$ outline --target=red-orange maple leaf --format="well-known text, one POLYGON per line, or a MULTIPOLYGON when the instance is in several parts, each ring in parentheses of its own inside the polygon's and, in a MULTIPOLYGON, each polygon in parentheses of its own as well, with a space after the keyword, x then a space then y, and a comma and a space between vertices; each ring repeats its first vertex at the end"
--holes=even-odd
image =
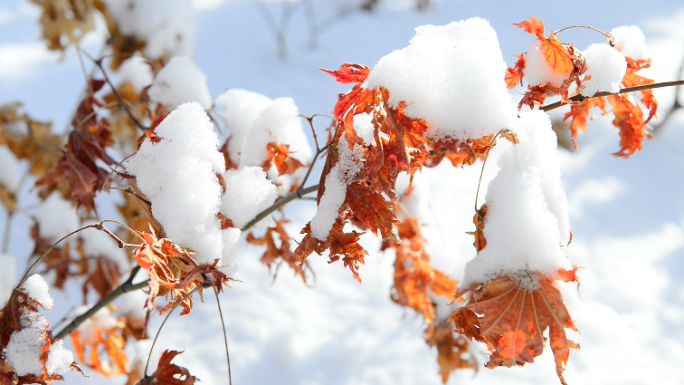
POLYGON ((354 231, 350 233, 344 233, 343 229, 344 225, 344 215, 338 218, 332 228, 325 242, 321 241, 312 235, 309 223, 302 229, 301 234, 305 234, 305 236, 295 251, 295 257, 296 261, 303 262, 311 253, 315 252, 321 256, 327 249, 329 252, 329 264, 342 259, 345 267, 348 267, 357 281, 361 284, 361 279, 358 272, 359 264, 365 264, 364 258, 369 254, 358 243, 361 233, 354 231))
POLYGON ((486 284, 475 284, 459 294, 470 294, 465 306, 454 311, 450 318, 454 323, 457 332, 475 340, 486 343, 489 350, 492 354, 486 367, 491 368, 502 366, 510 367, 514 365, 521 366, 532 361, 542 353, 545 343, 544 332, 548 327, 551 348, 555 358, 557 375, 564 385, 563 372, 569 356, 569 349, 580 347, 567 339, 565 329, 577 330, 563 302, 561 293, 552 285, 556 279, 566 282, 576 281, 576 268, 570 271, 561 270, 555 275, 548 277, 533 271, 519 271, 499 275, 486 284))
POLYGON ((302 163, 289 155, 289 145, 280 145, 276 143, 269 143, 267 147, 269 155, 268 160, 265 162, 264 167, 267 171, 272 162, 278 171, 279 175, 290 174, 294 173, 299 168, 303 167, 302 163))
POLYGON ((518 59, 513 68, 507 68, 505 76, 505 81, 507 85, 507 88, 512 89, 519 85, 523 86, 522 79, 524 75, 525 60, 523 55, 513 55, 518 59))
POLYGON ((569 75, 573 70, 574 65, 572 56, 567 47, 560 42, 551 31, 547 39, 544 34, 544 25, 542 21, 533 17, 529 17, 529 21, 525 21, 517 24, 512 24, 517 27, 524 29, 526 32, 537 36, 540 43, 539 49, 545 57, 547 62, 555 72, 569 75))
POLYGON ((120 322, 116 325, 107 329, 94 326, 88 333, 95 338, 88 340, 83 340, 81 333, 77 330, 71 333, 71 338, 77 358, 80 362, 95 370, 106 377, 112 377, 127 372, 128 357, 123 350, 125 343, 123 335, 123 323, 120 322), (113 365, 108 363, 103 365, 100 355, 105 353, 113 365), (86 348, 90 349, 87 362, 85 356, 86 348), (101 345, 102 351, 100 349, 101 345))
POLYGON ((606 103, 605 99, 600 97, 599 97, 586 100, 582 102, 571 105, 571 110, 564 117, 564 121, 571 117, 572 119, 570 127, 571 133, 571 138, 576 150, 577 146, 574 140, 577 138, 579 131, 586 131, 587 119, 588 118, 594 119, 590 114, 590 110, 594 107, 600 108, 604 115, 607 113, 605 109, 606 103))
POLYGON ((198 379, 190 374, 190 373, 187 369, 171 363, 174 358, 183 352, 168 350, 163 352, 158 364, 157 369, 151 376, 146 376, 135 385, 193 385, 198 379))
MULTIPOLYGON (((304 269, 298 266, 294 253, 290 250, 290 237, 283 226, 288 221, 284 220, 276 221, 276 226, 267 228, 263 237, 259 238, 255 237, 251 231, 247 236, 246 241, 251 244, 262 246, 266 246, 266 250, 261 258, 261 262, 273 270, 273 275, 275 276, 282 262, 285 262, 291 268, 306 282, 306 275, 304 269), (275 269, 273 266, 275 263, 275 269)), ((308 263, 304 261, 305 266, 308 263)))
POLYGON ((644 128, 645 124, 642 110, 630 101, 628 95, 621 94, 619 95, 612 95, 607 97, 608 102, 611 104, 615 118, 612 124, 620 130, 620 151, 612 155, 623 157, 627 157, 631 155, 636 151, 642 149, 642 142, 646 135, 644 128))

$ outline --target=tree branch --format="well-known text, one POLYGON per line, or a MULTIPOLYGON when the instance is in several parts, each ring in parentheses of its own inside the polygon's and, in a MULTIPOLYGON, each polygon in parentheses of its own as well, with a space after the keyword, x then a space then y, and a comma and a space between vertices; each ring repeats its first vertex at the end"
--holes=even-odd
MULTIPOLYGON (((616 93, 606 92, 599 92, 589 97, 578 94, 570 98, 571 101, 576 102, 581 102, 589 99, 614 95, 626 93, 666 87, 684 85, 684 80, 676 80, 678 81, 673 81, 657 83, 647 85, 625 88, 616 93)), ((560 101, 548 105, 542 106, 539 109, 547 112, 568 104, 560 101)))
POLYGON ((244 226, 241 230, 245 231, 249 229, 266 217, 277 210, 283 207, 290 202, 303 196, 318 190, 319 185, 315 185, 305 188, 300 188, 279 200, 277 201, 271 206, 260 213, 252 220, 244 226))
POLYGON ((75 330, 84 322, 91 317, 98 311, 112 302, 121 295, 131 291, 141 289, 149 285, 147 280, 136 284, 131 283, 141 267, 137 266, 132 269, 132 270, 130 275, 126 281, 98 302, 84 313, 76 317, 66 326, 55 335, 54 339, 63 339, 68 335, 75 330))

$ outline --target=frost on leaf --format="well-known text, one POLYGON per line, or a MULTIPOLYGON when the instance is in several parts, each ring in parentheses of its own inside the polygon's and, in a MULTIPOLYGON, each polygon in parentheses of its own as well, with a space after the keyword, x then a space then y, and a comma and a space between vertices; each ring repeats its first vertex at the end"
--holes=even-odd
POLYGON ((198 379, 190 374, 190 373, 187 369, 171 363, 174 358, 183 352, 167 350, 163 352, 158 364, 157 369, 151 376, 147 376, 135 384, 138 385, 193 385, 198 379))
MULTIPOLYGON (((62 380, 62 374, 72 369, 80 370, 73 361, 73 357, 71 353, 63 348, 62 341, 52 339, 52 333, 47 330, 49 325, 47 319, 39 313, 38 307, 49 307, 49 305, 38 302, 32 298, 39 293, 33 293, 34 289, 30 289, 31 293, 24 289, 17 289, 12 294, 7 304, 0 312, 0 367, 0 384, 35 384, 48 385, 57 380, 62 380)), ((47 296, 43 301, 47 303, 52 300, 48 293, 42 293, 47 296)))
POLYGON ((486 343, 489 350, 492 354, 486 367, 491 368, 502 366, 508 367, 530 363, 542 353, 546 340, 543 335, 548 327, 551 348, 555 358, 556 370, 560 380, 564 384, 563 372, 569 356, 569 349, 580 347, 566 338, 565 329, 577 330, 564 304, 560 291, 553 286, 554 281, 576 282, 576 268, 570 271, 561 270, 549 277, 533 271, 518 271, 502 274, 483 284, 473 284, 458 295, 470 294, 464 307, 457 309, 450 318, 457 332, 477 341, 486 343))

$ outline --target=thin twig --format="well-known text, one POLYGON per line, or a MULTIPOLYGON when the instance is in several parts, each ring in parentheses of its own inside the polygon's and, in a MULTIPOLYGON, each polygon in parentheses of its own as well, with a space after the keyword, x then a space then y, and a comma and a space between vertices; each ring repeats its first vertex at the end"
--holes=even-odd
POLYGON ((183 297, 181 301, 176 303, 168 312, 162 323, 159 328, 151 345, 144 371, 144 377, 147 378, 147 372, 152 352, 160 333, 168 319, 175 309, 197 290, 203 288, 208 281, 204 281, 206 282, 201 285, 199 285, 194 288, 183 297))
POLYGON ((232 377, 230 361, 228 344, 227 335, 224 318, 223 315, 219 299, 219 295, 218 290, 214 284, 214 283, 207 279, 206 282, 210 282, 216 298, 218 308, 223 330, 224 341, 227 361, 229 385, 232 385, 232 377))
MULTIPOLYGON (((581 102, 589 99, 614 95, 633 92, 666 87, 684 85, 684 80, 678 80, 676 81, 671 81, 633 87, 621 89, 618 93, 604 92, 599 92, 589 97, 578 94, 568 99, 573 102, 581 102)), ((569 104, 561 101, 542 106, 539 109, 543 111, 550 111, 569 104)))
POLYGON ((283 207, 290 202, 303 196, 318 190, 319 185, 315 185, 305 188, 301 188, 277 201, 272 205, 268 208, 261 212, 252 220, 241 229, 243 232, 249 229, 272 213, 283 207))
POLYGON ((614 37, 611 34, 589 26, 577 25, 575 26, 569 26, 553 32, 555 36, 556 35, 560 34, 562 32, 570 29, 577 28, 589 29, 599 33, 605 36, 609 41, 610 45, 614 47, 615 43, 614 37))
POLYGON ((143 131, 147 131, 147 128, 140 123, 130 110, 128 105, 123 99, 116 88, 108 77, 107 73, 102 64, 102 58, 96 60, 90 56, 87 52, 82 52, 99 68, 103 75, 105 80, 110 87, 114 95, 117 99, 120 107, 124 109, 124 110, 134 123, 138 127, 143 131))
MULTIPOLYGON (((509 129, 502 129, 494 135, 486 152, 478 182, 477 190, 475 200, 475 210, 477 213, 479 209, 478 206, 478 199, 480 191, 481 184, 483 179, 484 170, 491 150, 497 138, 503 134, 511 135, 514 133, 509 129)), ((518 143, 515 140, 514 143, 518 143)))
POLYGON ((60 243, 71 236, 89 228, 95 228, 98 224, 91 224, 93 225, 88 225, 73 231, 61 238, 56 242, 51 245, 40 257, 35 260, 27 270, 20 281, 16 287, 18 288, 21 287, 28 277, 28 275, 35 266, 50 252, 60 243))
POLYGON ((139 265, 132 269, 127 280, 99 301, 84 313, 76 317, 66 326, 55 335, 54 339, 63 339, 68 335, 75 330, 84 322, 90 318, 101 309, 111 303, 120 296, 128 292, 144 288, 149 285, 147 280, 136 284, 131 283, 140 269, 139 265))

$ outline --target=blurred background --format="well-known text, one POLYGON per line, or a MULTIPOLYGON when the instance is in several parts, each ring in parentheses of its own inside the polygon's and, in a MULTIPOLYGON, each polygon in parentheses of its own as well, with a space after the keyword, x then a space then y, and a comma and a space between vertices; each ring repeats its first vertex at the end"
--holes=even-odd
MULTIPOLYGON (((568 250, 571 263, 581 267, 579 290, 566 290, 569 309, 581 334, 571 336, 582 348, 571 353, 565 377, 569 384, 680 384, 684 382, 684 202, 681 198, 684 185, 684 116, 678 111, 677 88, 666 88, 655 91, 660 105, 653 138, 628 160, 611 156, 619 149, 619 134, 610 124, 611 118, 598 116, 578 138, 576 152, 568 142, 563 108, 550 113, 559 135, 562 178, 569 204, 573 241, 568 250)), ((338 94, 349 90, 318 69, 335 69, 347 62, 373 66, 384 55, 408 45, 417 25, 442 25, 476 16, 488 19, 497 32, 503 56, 510 67, 516 62, 513 55, 525 52, 534 38, 511 25, 533 16, 543 21, 549 31, 573 25, 587 25, 606 31, 621 25, 638 25, 644 32, 654 65, 640 73, 659 82, 680 79, 684 52, 684 6, 680 1, 654 0, 646 2, 622 1, 527 2, 434 0, 222 0, 120 1, 149 9, 149 25, 167 29, 182 38, 172 49, 191 56, 207 77, 208 86, 214 98, 227 89, 242 88, 274 98, 293 97, 302 115, 331 114, 338 94)), ((379 241, 370 234, 361 239, 371 254, 360 271, 364 285, 359 285, 339 263, 328 265, 325 257, 309 257, 316 279, 307 286, 285 268, 275 278, 259 261, 263 249, 243 244, 237 258, 241 279, 221 298, 230 346, 234 384, 441 384, 435 350, 425 345, 423 319, 409 309, 399 307, 389 299, 394 255, 379 252, 379 241)), ((81 64, 73 46, 62 52, 50 51, 41 36, 40 8, 27 0, 1 0, 0 5, 0 105, 20 101, 33 119, 52 122, 55 131, 64 131, 84 91, 84 70, 89 73, 94 65, 86 60, 81 64)), ((429 196, 425 222, 430 254, 436 267, 458 279, 465 263, 476 255, 472 245, 472 207, 482 163, 459 170, 444 164, 419 176, 429 196)), ((160 336, 159 351, 169 348, 186 352, 175 360, 207 384, 228 383, 221 327, 213 297, 185 317, 172 317, 160 336)), ((448 383, 490 384, 557 383, 552 354, 547 349, 535 364, 520 368, 454 372, 448 383)), ((34 213, 29 209, 11 222, 11 239, 4 253, 12 282, 22 275, 33 246, 29 233, 34 213)), ((301 200, 288 207, 289 233, 294 235, 315 214, 315 202, 301 200)), ((80 48, 98 58, 108 36, 103 20, 96 20, 95 28, 80 40, 80 48)), ((605 38, 588 30, 571 30, 558 37, 581 50, 605 38)), ((57 323, 81 296, 67 293, 52 293, 58 299, 50 319, 57 323)), ((104 203, 123 199, 115 191, 98 199, 99 216, 116 219, 119 214, 104 203)), ((105 380, 94 372, 89 380, 70 372, 65 383, 126 383, 124 377, 105 380)), ((494 160, 485 169, 486 181, 496 174, 494 160)), ((471 352, 483 363, 487 361, 481 346, 471 352)), ((524 91, 518 87, 510 92, 516 102, 524 91)), ((150 330, 155 331, 161 320, 155 317, 150 330)), ((9 225, 5 219, 0 219, 0 229, 9 225)), ((505 144, 492 153, 495 160, 505 144)), ((322 162, 313 171, 320 173, 322 162)))

